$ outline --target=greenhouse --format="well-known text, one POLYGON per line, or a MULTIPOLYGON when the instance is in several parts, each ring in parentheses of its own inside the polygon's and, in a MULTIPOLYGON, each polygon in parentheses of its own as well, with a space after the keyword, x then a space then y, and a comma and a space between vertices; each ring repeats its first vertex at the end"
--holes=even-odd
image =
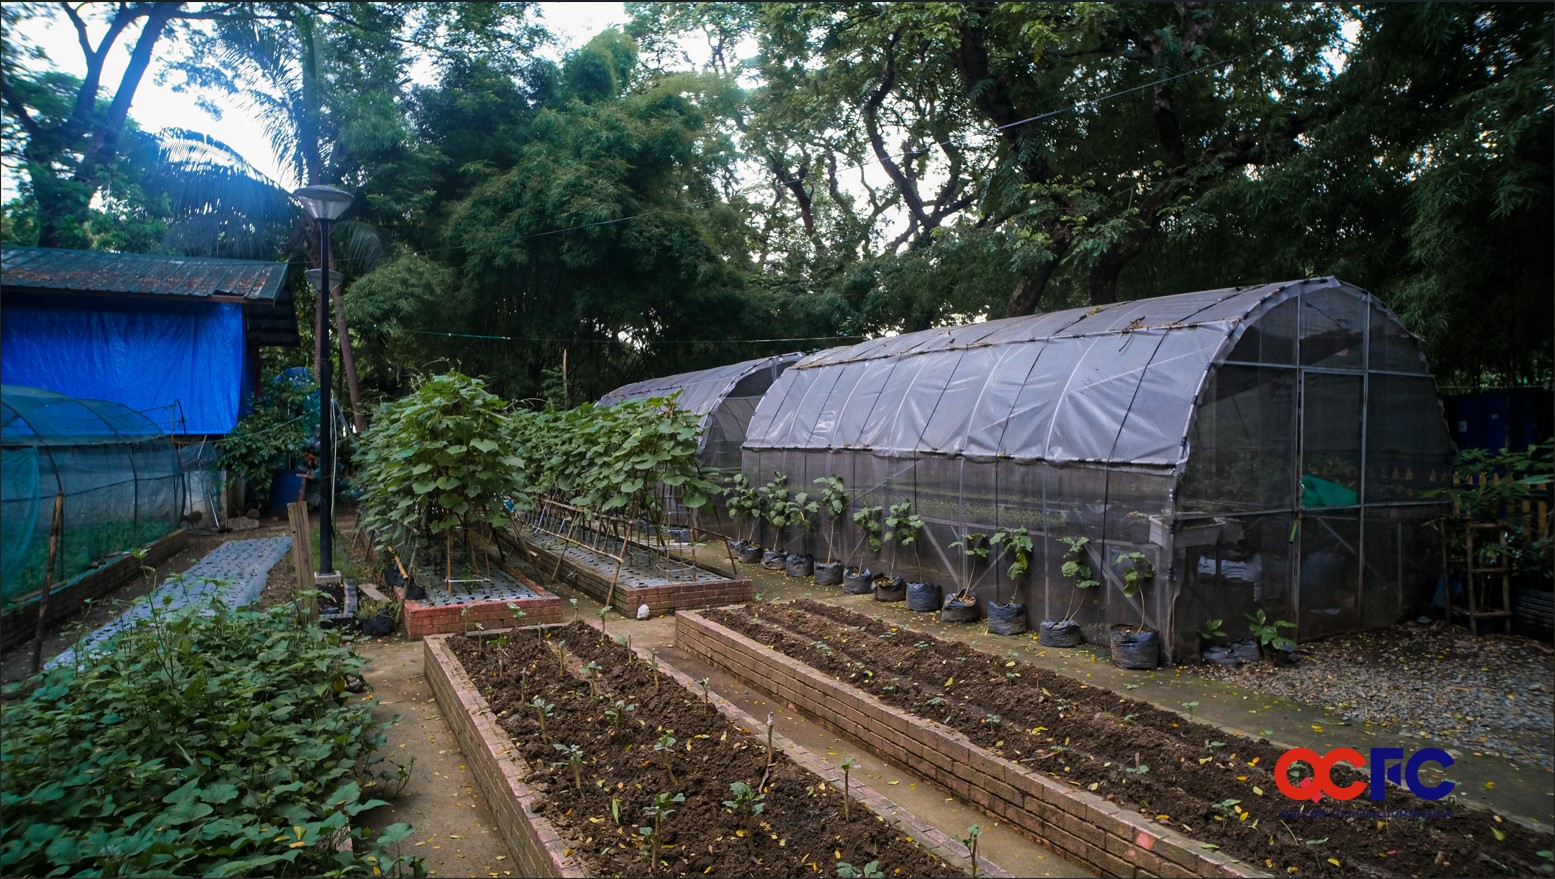
POLYGON ((758 402, 781 373, 804 355, 791 353, 751 360, 705 370, 690 372, 628 384, 612 391, 600 399, 597 405, 608 406, 625 401, 664 397, 679 391, 678 406, 702 416, 701 462, 704 467, 737 470, 741 467, 741 446, 745 439, 747 427, 758 402))
MULTIPOLYGON (((1427 523, 1444 511, 1427 493, 1448 483, 1454 453, 1431 376, 1415 338, 1369 293, 1331 277, 1147 299, 880 338, 811 355, 783 373, 757 407, 744 448, 743 469, 753 480, 781 472, 796 486, 833 473, 845 480, 853 509, 907 502, 926 524, 910 547, 888 544, 880 556, 859 553, 860 530, 842 528, 836 557, 975 591, 981 603, 1023 601, 1029 622, 1073 618, 1094 641, 1118 624, 1158 630, 1168 658, 1197 652, 1200 627, 1218 618, 1235 638, 1246 634, 1248 613, 1293 621, 1297 640, 1394 623, 1428 606, 1440 561, 1437 538, 1427 523), (984 559, 952 544, 964 537, 1026 528, 1032 542, 1029 570, 1013 585, 997 547, 984 559), (1089 538, 1080 552, 1101 586, 1080 592, 1063 570, 1068 538, 1089 538), (1154 564, 1135 601, 1123 593, 1135 552, 1154 564)), ((820 556, 825 527, 805 537, 820 556)))
POLYGON ((0 532, 3 536, 3 578, 0 582, 0 604, 9 609, 35 601, 41 596, 57 504, 60 512, 53 583, 57 590, 116 554, 139 548, 172 532, 179 526, 184 493, 183 476, 176 450, 168 434, 144 415, 113 402, 77 399, 35 388, 0 385, 0 532))

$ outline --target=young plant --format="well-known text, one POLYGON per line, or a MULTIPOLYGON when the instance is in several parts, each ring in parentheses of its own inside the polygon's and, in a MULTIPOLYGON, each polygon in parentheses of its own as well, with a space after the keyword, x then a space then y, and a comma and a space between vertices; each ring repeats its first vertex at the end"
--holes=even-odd
POLYGON ((710 689, 710 683, 708 678, 704 677, 696 682, 701 689, 704 700, 704 716, 706 716, 711 712, 710 689))
POLYGON ((880 869, 878 860, 872 860, 860 868, 854 867, 851 863, 844 861, 839 861, 836 866, 836 876, 840 879, 884 879, 885 874, 880 869))
MULTIPOLYGON (((851 518, 852 522, 860 528, 861 533, 860 544, 867 543, 871 554, 877 554, 881 551, 883 544, 883 528, 880 516, 883 508, 877 505, 865 505, 855 510, 851 518)), ((854 552, 858 552, 860 547, 856 546, 854 552)))
POLYGON ((608 615, 614 608, 609 605, 605 605, 597 612, 601 623, 600 630, 600 640, 602 644, 607 642, 606 625, 606 620, 608 615))
POLYGON ((543 740, 549 741, 546 725, 546 720, 552 715, 554 708, 554 703, 545 702, 542 697, 537 695, 530 703, 537 713, 541 736, 543 740))
POLYGON ((747 839, 753 841, 755 835, 757 818, 765 809, 765 794, 756 791, 748 784, 742 781, 737 781, 730 784, 732 799, 723 801, 724 807, 739 817, 747 835, 747 839))
POLYGON ((1153 565, 1145 555, 1137 550, 1120 556, 1119 561, 1126 565, 1123 575, 1123 592, 1126 597, 1137 602, 1141 617, 1138 631, 1144 631, 1147 626, 1147 618, 1143 593, 1145 584, 1154 577, 1155 570, 1153 565))
POLYGON ((649 870, 650 874, 656 874, 658 863, 658 853, 663 825, 677 810, 669 807, 685 802, 685 797, 683 793, 670 794, 666 792, 659 792, 655 797, 653 805, 644 807, 643 811, 652 821, 652 826, 639 826, 638 833, 648 841, 650 848, 650 857, 649 870))
POLYGON ((1213 641, 1214 639, 1227 637, 1228 634, 1223 627, 1224 623, 1224 619, 1208 619, 1198 631, 1200 639, 1207 643, 1213 641))
POLYGON ((844 774, 844 821, 850 820, 850 805, 851 801, 850 786, 850 777, 851 769, 858 765, 857 761, 850 755, 839 765, 844 774))
POLYGON ((591 660, 579 669, 588 684, 591 692, 597 698, 599 694, 597 684, 597 679, 602 669, 597 661, 591 660))
POLYGON ((650 666, 653 673, 652 676, 655 691, 659 690, 659 663, 656 649, 650 648, 650 666))
POLYGON ((653 746, 654 751, 663 754, 665 766, 669 781, 672 786, 677 784, 673 766, 675 754, 674 749, 678 741, 674 736, 664 733, 653 746))
POLYGON ((920 531, 924 526, 922 519, 916 514, 911 512, 912 499, 905 499, 890 506, 884 521, 888 539, 902 546, 909 546, 914 544, 920 531))
POLYGON ((813 484, 822 486, 818 502, 819 511, 826 513, 828 523, 827 550, 828 556, 835 556, 835 538, 837 525, 846 511, 849 501, 843 480, 838 475, 833 475, 816 479, 813 484))
POLYGON ((773 713, 769 712, 767 716, 767 761, 766 766, 769 771, 775 760, 775 751, 773 745, 774 732, 775 726, 773 713))
POLYGON ((983 830, 978 824, 967 827, 966 835, 960 838, 960 842, 967 847, 969 853, 972 879, 976 879, 978 868, 977 848, 979 839, 983 830))
POLYGON ((1088 537, 1059 537, 1058 540, 1066 546, 1061 571, 1062 575, 1073 580, 1076 591, 1072 596, 1064 620, 1072 619, 1082 599, 1083 592, 1096 587, 1099 583, 1093 576, 1092 568, 1084 562, 1087 547, 1090 542, 1088 537))
POLYGON ((731 515, 745 527, 745 532, 740 535, 742 540, 754 540, 756 527, 764 516, 763 498, 758 489, 752 486, 747 477, 742 473, 735 473, 725 490, 726 502, 731 515))
POLYGON ((1279 630, 1287 628, 1292 629, 1296 628, 1296 623, 1286 620, 1270 620, 1263 609, 1259 609, 1255 614, 1243 614, 1249 621, 1250 635, 1259 643, 1260 653, 1266 657, 1269 649, 1277 649, 1287 651, 1296 649, 1296 643, 1291 639, 1279 634, 1279 630))
POLYGON ((574 611, 574 622, 578 621, 580 617, 579 600, 577 597, 572 597, 568 599, 569 603, 574 611))
POLYGON ((1022 526, 1014 529, 999 529, 988 539, 991 546, 1001 547, 1001 553, 1007 551, 1012 554, 1013 558, 1006 572, 1013 587, 1017 587, 1020 579, 1026 574, 1029 569, 1031 555, 1034 550, 1034 544, 1026 527, 1022 526))
POLYGON ((553 743, 552 747, 561 753, 564 759, 551 764, 556 767, 566 765, 570 767, 574 776, 575 788, 581 794, 583 790, 581 779, 581 766, 585 758, 581 747, 576 745, 566 745, 559 743, 553 743))
POLYGON ((622 722, 637 708, 636 703, 629 703, 622 699, 617 699, 612 706, 606 708, 603 713, 611 725, 611 736, 614 737, 619 735, 622 722))

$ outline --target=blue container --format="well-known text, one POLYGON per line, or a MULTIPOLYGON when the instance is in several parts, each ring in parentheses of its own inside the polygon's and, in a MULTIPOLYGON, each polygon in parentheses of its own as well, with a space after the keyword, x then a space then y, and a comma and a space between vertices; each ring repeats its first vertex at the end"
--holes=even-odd
POLYGON ((287 505, 302 499, 304 477, 301 473, 277 472, 273 476, 267 513, 271 516, 282 517, 287 516, 287 505))

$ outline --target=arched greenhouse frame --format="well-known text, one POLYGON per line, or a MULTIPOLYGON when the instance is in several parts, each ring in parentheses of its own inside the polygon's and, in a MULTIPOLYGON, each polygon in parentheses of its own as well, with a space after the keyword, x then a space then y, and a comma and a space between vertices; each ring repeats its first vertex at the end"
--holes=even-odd
MULTIPOLYGON (((1094 641, 1113 625, 1142 623, 1160 632, 1168 658, 1197 652, 1199 626, 1221 618, 1233 637, 1247 633, 1246 613, 1294 621, 1298 640, 1389 624, 1429 606, 1439 565, 1438 542, 1428 523, 1444 514, 1445 504, 1427 493, 1448 484, 1454 454, 1435 387, 1416 338, 1373 295, 1332 277, 1146 299, 881 338, 813 354, 784 371, 756 408, 744 446, 743 469, 754 483, 781 471, 797 486, 834 473, 844 478, 854 508, 909 500, 927 525, 912 548, 889 547, 865 563, 943 584, 969 585, 982 601, 1025 602, 1029 622, 1062 618, 1078 599, 1076 618, 1094 641), (1007 581, 1008 558, 990 563, 951 545, 966 534, 1027 527, 1035 546, 1029 570, 1016 585, 1007 581), (1082 537, 1101 586, 1078 595, 1062 571, 1064 537, 1082 537), (1144 553, 1156 570, 1139 603, 1121 589, 1131 552, 1144 553)), ((831 549, 821 528, 806 537, 818 554, 859 561, 860 532, 849 524, 831 549)))

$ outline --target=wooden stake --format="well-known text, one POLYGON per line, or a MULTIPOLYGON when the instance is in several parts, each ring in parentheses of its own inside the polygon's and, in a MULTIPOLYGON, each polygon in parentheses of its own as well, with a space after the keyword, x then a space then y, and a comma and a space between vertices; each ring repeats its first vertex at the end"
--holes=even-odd
POLYGON ((39 600, 37 619, 31 659, 31 673, 36 674, 41 670, 43 641, 58 552, 58 542, 62 526, 63 492, 56 493, 43 585, 39 600))

